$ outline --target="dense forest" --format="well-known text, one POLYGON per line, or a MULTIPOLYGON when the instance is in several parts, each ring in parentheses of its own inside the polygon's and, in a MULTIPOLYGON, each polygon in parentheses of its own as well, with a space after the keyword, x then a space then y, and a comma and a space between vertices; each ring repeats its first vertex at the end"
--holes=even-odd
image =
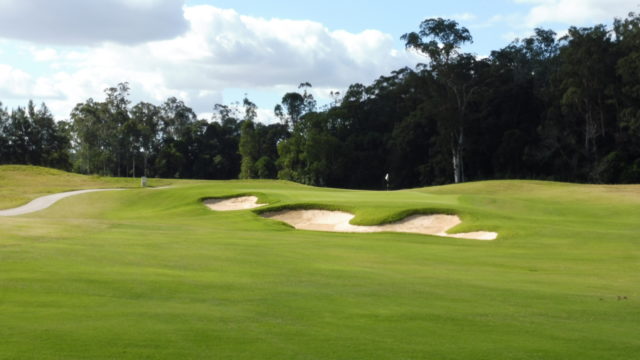
POLYGON ((552 30, 536 29, 533 36, 518 40, 482 59, 462 50, 473 39, 468 30, 454 21, 439 18, 424 20, 416 31, 401 36, 408 50, 423 54, 425 63, 409 68, 398 69, 368 85, 352 84, 344 94, 334 93, 334 101, 319 109, 310 91, 311 83, 302 83, 297 92, 286 93, 274 110, 281 123, 267 125, 257 122, 257 106, 248 99, 234 105, 216 105, 211 121, 198 119, 193 110, 174 97, 159 105, 142 102, 132 106, 127 82, 105 90, 104 101, 89 99, 73 108, 69 120, 56 122, 45 104, 0 111, 0 163, 44 165, 84 173, 120 176, 142 176, 217 179, 248 178, 280 178, 313 185, 355 188, 383 188, 388 172, 392 189, 487 179, 519 178, 602 183, 640 183, 640 16, 631 13, 626 19, 615 19, 613 26, 573 27, 560 39, 552 30))

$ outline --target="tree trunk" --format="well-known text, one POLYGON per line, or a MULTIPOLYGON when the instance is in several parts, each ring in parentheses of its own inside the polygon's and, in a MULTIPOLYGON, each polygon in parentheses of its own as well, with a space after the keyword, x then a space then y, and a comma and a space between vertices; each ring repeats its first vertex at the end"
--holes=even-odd
POLYGON ((463 153, 464 135, 461 128, 460 133, 453 142, 452 153, 452 160, 454 175, 454 183, 460 183, 465 181, 464 174, 463 157, 463 153))
POLYGON ((460 182, 465 182, 464 161, 463 163, 464 143, 464 128, 462 124, 460 127, 460 133, 458 143, 459 170, 459 174, 460 182))
POLYGON ((452 155, 452 157, 454 176, 454 183, 459 183, 460 181, 460 168, 459 157, 457 152, 454 148, 452 155))
POLYGON ((466 109, 470 98, 476 89, 475 86, 467 91, 467 84, 463 84, 461 88, 457 89, 455 85, 449 85, 455 95, 456 102, 458 113, 457 133, 454 133, 452 141, 452 156, 454 175, 454 183, 465 182, 463 161, 464 141, 464 129, 465 125, 466 109))
POLYGON ((144 166, 143 173, 146 178, 147 174, 147 151, 145 151, 144 154, 144 166))

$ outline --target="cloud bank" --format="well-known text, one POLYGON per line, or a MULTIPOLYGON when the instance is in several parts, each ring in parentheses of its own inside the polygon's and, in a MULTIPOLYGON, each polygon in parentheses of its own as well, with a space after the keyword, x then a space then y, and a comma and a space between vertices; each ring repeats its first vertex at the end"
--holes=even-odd
MULTIPOLYGON (((282 94, 295 88, 300 82, 308 81, 313 84, 317 95, 328 93, 329 89, 342 90, 352 83, 369 83, 378 77, 404 66, 412 66, 425 59, 399 48, 398 34, 392 35, 376 30, 356 32, 330 29, 321 23, 312 21, 246 16, 235 11, 207 5, 187 6, 183 0, 0 0, 0 37, 13 48, 21 48, 30 61, 0 60, 0 100, 15 99, 45 101, 59 118, 66 118, 75 104, 91 97, 103 99, 102 89, 127 80, 132 88, 132 100, 159 103, 171 95, 180 98, 200 113, 210 112, 215 104, 240 99, 224 99, 225 89, 244 89, 282 94)), ((527 7, 524 12, 517 14, 495 15, 483 26, 493 27, 501 24, 511 30, 510 39, 535 27, 556 23, 578 25, 596 22, 610 23, 612 18, 639 9, 634 0, 512 0, 527 7)), ((480 21, 476 14, 462 13, 453 16, 459 20, 480 21)), ((268 113, 274 104, 263 104, 262 114, 268 113)))
POLYGON ((130 44, 175 37, 187 30, 188 24, 182 14, 183 0, 101 0, 97 1, 83 0, 0 0, 0 37, 46 44, 67 45, 89 45, 108 41, 130 44))
MULTIPOLYGON (((131 82, 133 99, 157 102, 172 96, 181 98, 198 112, 210 111, 215 103, 222 102, 223 90, 229 88, 254 88, 258 89, 291 88, 304 81, 309 81, 317 88, 341 89, 355 82, 368 83, 381 75, 403 66, 411 66, 420 60, 409 53, 397 50, 394 37, 376 30, 368 30, 357 33, 329 29, 317 22, 300 20, 272 19, 244 16, 233 10, 226 10, 207 5, 181 7, 179 16, 187 22, 187 30, 169 39, 146 41, 139 43, 120 41, 101 42, 80 50, 46 45, 27 45, 32 58, 49 66, 50 74, 34 77, 12 66, 0 67, 0 79, 9 79, 6 83, 0 82, 0 95, 26 96, 51 95, 41 97, 58 114, 68 114, 73 106, 89 97, 102 98, 102 89, 123 81, 131 82)), ((138 0, 139 5, 151 13, 177 2, 165 0, 138 0)), ((74 39, 57 32, 52 43, 74 39)), ((136 39, 143 40, 146 35, 139 33, 136 39)), ((93 40, 108 38, 94 35, 93 40)), ((33 36, 41 30, 35 30, 28 36, 33 36)), ((120 1, 108 0, 114 4, 120 1)))

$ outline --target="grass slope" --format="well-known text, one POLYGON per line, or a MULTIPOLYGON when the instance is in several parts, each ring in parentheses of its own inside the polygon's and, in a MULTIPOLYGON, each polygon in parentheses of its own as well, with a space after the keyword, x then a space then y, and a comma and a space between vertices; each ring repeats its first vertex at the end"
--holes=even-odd
MULTIPOLYGON (((200 183, 182 183, 171 189, 93 193, 65 199, 45 211, 14 218, 0 218, 0 359, 521 359, 635 359, 640 354, 640 186, 596 186, 524 181, 496 181, 390 192, 372 192, 314 188, 281 181, 212 181, 200 183), (296 231, 281 223, 264 219, 249 211, 215 213, 202 206, 200 199, 235 194, 255 194, 275 207, 316 204, 353 211, 359 224, 387 221, 409 211, 452 211, 462 215, 464 222, 456 231, 489 230, 501 233, 497 241, 489 242, 392 233, 348 234, 296 231)), ((34 173, 33 183, 44 182, 34 173)))
MULTIPOLYGON (((0 209, 13 208, 27 203, 35 198, 49 194, 75 190, 105 188, 135 188, 140 186, 140 180, 132 178, 114 178, 73 174, 58 170, 35 166, 13 165, 0 166, 0 209)), ((149 186, 163 186, 173 184, 176 180, 150 179, 149 186)))

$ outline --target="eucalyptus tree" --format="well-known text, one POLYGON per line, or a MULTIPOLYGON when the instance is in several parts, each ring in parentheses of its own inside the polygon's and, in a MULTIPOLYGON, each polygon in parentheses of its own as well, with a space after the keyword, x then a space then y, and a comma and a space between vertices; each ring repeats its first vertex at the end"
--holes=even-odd
POLYGON ((175 97, 169 97, 164 103, 159 106, 160 113, 159 117, 160 137, 164 145, 165 144, 169 144, 184 141, 189 137, 190 130, 190 126, 197 121, 197 117, 194 111, 181 100, 180 100, 175 97))
MULTIPOLYGON (((123 82, 104 90, 106 98, 103 104, 105 119, 104 126, 109 144, 112 166, 111 172, 113 175, 122 176, 123 166, 128 169, 129 159, 131 158, 132 146, 132 139, 127 132, 136 130, 134 126, 127 126, 130 120, 129 111, 130 100, 128 99, 130 88, 128 82, 123 82)), ((127 176, 128 171, 124 171, 127 176)))
POLYGON ((106 135, 104 129, 104 114, 102 104, 90 98, 84 102, 78 103, 72 110, 70 116, 73 126, 75 142, 76 163, 74 165, 75 170, 82 173, 96 173, 101 172, 106 175, 105 151, 107 151, 106 146, 106 135))
POLYGON ((135 161, 138 152, 142 152, 143 162, 143 175, 148 177, 149 173, 148 167, 149 158, 158 148, 160 140, 158 134, 160 127, 160 116, 161 112, 158 106, 144 102, 140 102, 131 108, 130 113, 130 122, 129 126, 132 137, 132 147, 134 163, 133 168, 135 177, 135 161))
POLYGON ((401 37, 408 49, 412 49, 426 56, 429 61, 428 66, 434 73, 445 89, 445 100, 449 102, 453 109, 453 116, 447 117, 443 120, 446 124, 450 147, 454 181, 458 183, 464 181, 464 165, 465 133, 469 104, 479 88, 476 70, 476 60, 474 55, 461 52, 461 46, 467 43, 472 43, 473 39, 467 28, 459 26, 456 21, 439 18, 431 18, 423 21, 420 25, 419 31, 407 33, 401 37))
POLYGON ((281 104, 277 104, 274 109, 274 113, 282 122, 284 124, 293 128, 304 114, 315 111, 317 103, 313 96, 309 90, 313 86, 308 82, 299 84, 298 89, 303 91, 302 93, 296 92, 290 92, 285 94, 281 100, 281 104))
POLYGON ((345 166, 353 155, 346 147, 344 142, 338 139, 332 126, 332 111, 325 112, 311 112, 302 117, 295 127, 290 137, 279 142, 277 148, 279 156, 277 163, 279 169, 277 178, 318 186, 338 186, 344 184, 345 166))
POLYGON ((234 106, 215 104, 212 121, 208 123, 205 133, 204 132, 205 151, 210 157, 207 162, 209 171, 206 175, 207 178, 218 179, 230 179, 237 178, 240 172, 240 164, 241 158, 238 152, 240 135, 240 114, 238 108, 234 106))
POLYGON ((257 177, 257 172, 255 166, 255 162, 260 158, 259 140, 256 133, 255 125, 255 121, 257 117, 257 106, 246 97, 243 99, 244 117, 241 125, 239 147, 238 151, 241 156, 241 165, 239 177, 241 179, 251 179, 257 177))
POLYGON ((610 182, 618 181, 632 183, 640 183, 640 14, 630 13, 626 19, 616 19, 614 23, 614 30, 616 37, 618 52, 622 54, 616 65, 616 72, 620 79, 620 98, 617 104, 619 108, 619 120, 618 151, 609 155, 609 158, 619 158, 618 173, 610 182))
POLYGON ((640 134, 640 16, 634 13, 630 13, 628 18, 624 19, 617 19, 614 24, 614 30, 619 50, 623 54, 617 62, 616 67, 617 75, 622 79, 622 89, 624 107, 621 112, 622 121, 624 126, 636 133, 640 134))
POLYGON ((59 120, 55 124, 55 131, 54 140, 50 146, 45 158, 47 162, 43 164, 43 165, 57 168, 68 171, 72 170, 72 141, 73 137, 72 124, 68 121, 59 120))
POLYGON ((587 170, 585 176, 591 180, 598 181, 598 172, 596 168, 602 154, 608 152, 608 138, 613 135, 611 131, 615 123, 614 88, 616 84, 616 75, 615 71, 616 57, 610 31, 603 24, 587 28, 581 28, 571 27, 563 39, 566 43, 560 51, 560 58, 561 66, 558 75, 558 86, 561 93, 561 101, 567 133, 576 133, 582 135, 582 152, 585 162, 582 168, 587 170))
POLYGON ((0 101, 0 164, 5 164, 9 163, 9 144, 7 136, 7 127, 9 120, 9 115, 6 109, 0 101))
POLYGON ((558 54, 560 46, 554 31, 537 28, 532 36, 522 39, 517 39, 502 49, 492 51, 488 61, 490 66, 484 75, 483 86, 485 90, 480 97, 482 102, 482 124, 481 129, 485 138, 480 149, 476 149, 479 156, 471 153, 471 159, 474 166, 478 164, 484 167, 482 177, 512 178, 531 177, 535 174, 552 172, 551 168, 566 168, 566 160, 560 155, 565 145, 564 140, 557 130, 560 122, 557 115, 560 111, 557 105, 559 96, 553 86, 551 79, 558 71, 558 54))
POLYGON ((174 97, 169 97, 166 101, 159 106, 160 113, 159 118, 158 145, 159 149, 156 156, 154 164, 156 175, 166 177, 186 177, 191 170, 190 161, 194 151, 191 140, 193 132, 193 126, 197 121, 197 117, 193 110, 182 101, 174 97))

